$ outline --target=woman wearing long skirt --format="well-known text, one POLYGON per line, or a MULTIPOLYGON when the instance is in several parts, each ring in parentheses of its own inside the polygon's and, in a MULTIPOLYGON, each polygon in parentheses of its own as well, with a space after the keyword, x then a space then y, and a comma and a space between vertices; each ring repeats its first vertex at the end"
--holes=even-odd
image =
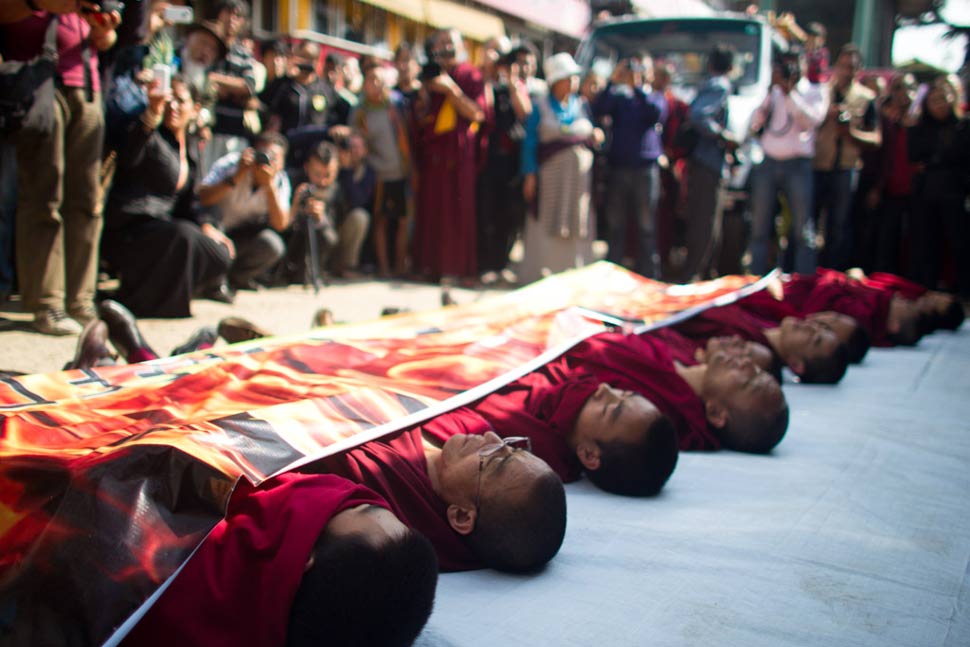
POLYGON ((532 282, 548 274, 583 266, 593 260, 592 244, 596 237, 595 218, 591 212, 591 191, 593 156, 590 146, 601 144, 603 134, 593 126, 586 103, 578 94, 580 68, 569 54, 561 53, 547 59, 545 66, 548 94, 534 98, 532 115, 527 120, 522 159, 525 199, 531 203, 538 194, 538 204, 534 214, 526 220, 524 254, 518 277, 524 282, 532 282))

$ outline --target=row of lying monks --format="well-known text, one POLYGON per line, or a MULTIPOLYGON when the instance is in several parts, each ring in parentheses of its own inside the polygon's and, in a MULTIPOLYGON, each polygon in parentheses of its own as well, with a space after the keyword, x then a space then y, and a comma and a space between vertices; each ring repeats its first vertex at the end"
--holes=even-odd
POLYGON ((815 275, 782 277, 770 288, 668 327, 637 335, 612 332, 591 337, 548 364, 480 400, 392 436, 319 461, 254 487, 242 481, 231 498, 227 515, 126 639, 127 645, 216 644, 277 645, 408 645, 414 641, 431 614, 438 572, 490 568, 515 572, 534 572, 557 555, 567 526, 564 484, 585 477, 605 492, 628 496, 657 495, 675 469, 679 451, 731 450, 766 454, 784 438, 790 414, 780 382, 784 365, 799 381, 834 384, 874 346, 912 345, 934 329, 959 329, 965 314, 959 301, 888 274, 865 276, 822 270, 815 275))

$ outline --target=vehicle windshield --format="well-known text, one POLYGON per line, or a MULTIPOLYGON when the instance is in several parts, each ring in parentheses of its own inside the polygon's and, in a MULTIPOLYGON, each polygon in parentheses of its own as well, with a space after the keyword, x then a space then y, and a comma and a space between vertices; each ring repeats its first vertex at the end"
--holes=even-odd
POLYGON ((617 61, 640 52, 647 52, 657 61, 669 62, 676 68, 674 83, 681 86, 697 86, 707 78, 707 54, 715 43, 724 44, 735 51, 735 71, 732 76, 736 86, 743 87, 757 83, 761 55, 760 40, 762 25, 756 21, 733 20, 695 20, 680 20, 634 21, 603 26, 595 31, 581 49, 579 64, 607 75, 617 61))

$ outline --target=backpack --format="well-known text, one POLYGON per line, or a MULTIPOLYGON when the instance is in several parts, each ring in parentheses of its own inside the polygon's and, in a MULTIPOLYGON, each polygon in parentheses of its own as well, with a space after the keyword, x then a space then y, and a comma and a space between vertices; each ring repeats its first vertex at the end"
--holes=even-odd
POLYGON ((10 135, 20 130, 40 134, 52 132, 54 122, 54 82, 58 57, 56 40, 59 21, 55 14, 47 27, 43 48, 40 54, 30 61, 7 61, 0 64, 0 136, 10 135))

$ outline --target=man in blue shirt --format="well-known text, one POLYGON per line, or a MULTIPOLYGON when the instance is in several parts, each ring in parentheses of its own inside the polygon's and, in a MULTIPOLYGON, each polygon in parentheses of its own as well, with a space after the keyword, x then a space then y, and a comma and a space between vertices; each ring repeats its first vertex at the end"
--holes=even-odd
POLYGON ((728 98, 731 93, 731 84, 727 77, 733 65, 732 50, 717 44, 708 55, 708 69, 710 77, 699 89, 697 95, 689 107, 686 120, 682 127, 690 129, 695 142, 688 158, 686 211, 687 219, 687 255, 681 278, 684 282, 709 278, 720 240, 721 222, 721 208, 719 196, 724 170, 726 152, 737 148, 738 142, 726 128, 728 121, 728 98))
POLYGON ((666 118, 667 104, 663 94, 650 89, 653 78, 652 58, 637 54, 618 63, 604 91, 593 102, 593 112, 598 121, 608 117, 612 125, 612 140, 608 153, 609 176, 607 185, 606 214, 609 247, 608 260, 620 264, 624 257, 630 218, 635 217, 637 232, 637 252, 635 268, 638 273, 651 278, 659 277, 660 265, 658 261, 655 236, 655 223, 660 189, 658 159, 663 154, 662 129, 666 118))

